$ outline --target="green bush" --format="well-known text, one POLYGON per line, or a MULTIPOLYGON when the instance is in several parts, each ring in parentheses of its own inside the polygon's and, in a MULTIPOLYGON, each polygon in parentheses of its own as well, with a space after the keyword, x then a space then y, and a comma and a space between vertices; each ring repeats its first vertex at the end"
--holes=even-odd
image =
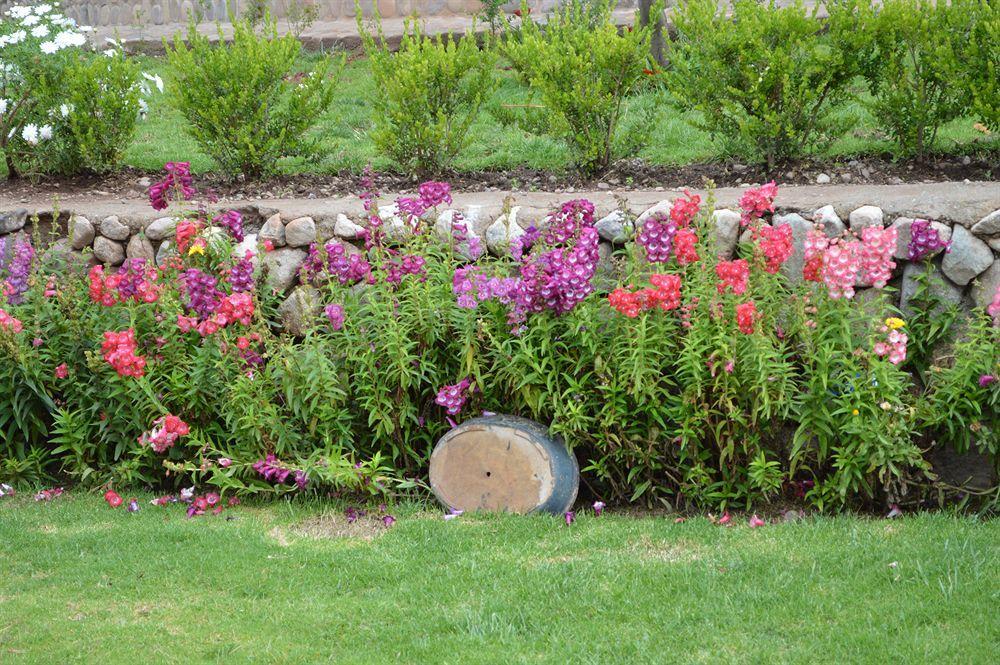
POLYGON ((972 116, 981 121, 994 132, 1000 132, 1000 46, 1000 3, 988 0, 967 0, 973 2, 976 14, 964 59, 968 92, 971 97, 972 116))
POLYGON ((378 12, 374 12, 376 34, 371 33, 363 26, 361 9, 358 3, 357 22, 375 84, 371 99, 374 125, 370 134, 377 148, 400 166, 423 175, 436 174, 451 166, 450 162, 467 144, 466 136, 483 103, 495 87, 494 57, 490 51, 480 48, 471 33, 457 38, 450 34, 430 37, 422 33, 418 22, 407 19, 398 51, 394 52, 386 45, 378 12))
POLYGON ((807 10, 799 0, 786 8, 747 0, 736 0, 731 16, 713 0, 686 0, 671 14, 677 32, 668 45, 669 66, 665 80, 678 106, 694 112, 692 124, 710 133, 726 152, 746 158, 766 161, 769 166, 799 155, 823 141, 839 135, 845 124, 837 118, 837 109, 845 101, 844 89, 858 71, 851 44, 852 9, 849 3, 827 3, 830 18, 821 21, 816 14, 818 6, 807 10))
MULTIPOLYGON (((854 31, 857 47, 862 56, 862 71, 869 84, 873 98, 869 106, 878 123, 895 142, 900 153, 907 156, 923 157, 933 148, 939 128, 945 123, 962 115, 969 105, 969 92, 962 84, 969 56, 970 33, 975 16, 973 1, 938 2, 934 0, 887 0, 879 6, 859 4, 857 27, 854 31)), ((985 61, 973 66, 986 66, 985 61)))
POLYGON ((214 159, 226 173, 256 177, 277 172, 279 159, 290 157, 313 157, 316 151, 316 143, 307 133, 331 103, 335 83, 344 59, 321 58, 310 71, 296 73, 295 66, 302 45, 292 34, 278 36, 275 22, 267 17, 258 34, 248 21, 233 21, 233 42, 213 42, 190 25, 186 42, 177 34, 172 46, 167 45, 167 55, 173 75, 171 99, 188 123, 187 128, 202 150, 214 159))
POLYGON ((143 108, 142 87, 148 84, 140 84, 139 66, 116 51, 114 55, 96 57, 76 62, 67 73, 65 92, 69 111, 66 121, 72 138, 75 160, 86 169, 96 172, 107 172, 118 166, 123 153, 133 138, 137 121, 143 108))
MULTIPOLYGON (((544 25, 532 21, 524 4, 521 31, 509 33, 502 44, 502 51, 543 107, 540 112, 524 116, 520 124, 530 131, 544 131, 565 141, 571 149, 578 168, 587 175, 606 169, 615 159, 632 155, 644 146, 654 125, 655 108, 647 107, 640 113, 629 107, 630 97, 644 87, 651 71, 650 43, 653 27, 649 26, 620 31, 613 21, 612 13, 617 0, 599 0, 593 3, 571 0, 549 15, 544 25)), ((654 12, 662 10, 662 3, 657 3, 654 12)))

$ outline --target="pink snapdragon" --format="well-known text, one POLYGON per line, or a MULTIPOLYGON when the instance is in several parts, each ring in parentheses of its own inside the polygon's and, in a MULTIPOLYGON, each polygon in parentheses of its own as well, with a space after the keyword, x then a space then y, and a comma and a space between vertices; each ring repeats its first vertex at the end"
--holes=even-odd
POLYGON ((467 377, 456 384, 450 385, 446 385, 439 390, 435 399, 436 403, 445 408, 449 415, 457 415, 463 407, 468 397, 469 391, 472 384, 471 379, 467 377))
POLYGON ((850 241, 831 244, 824 254, 821 276, 828 289, 829 296, 834 299, 844 298, 851 299, 855 293, 855 285, 861 265, 858 254, 858 241, 850 241))
POLYGON ((175 444, 179 438, 188 434, 190 430, 188 424, 176 416, 169 414, 155 420, 150 431, 142 434, 137 441, 142 445, 151 447, 155 453, 162 454, 175 444))
POLYGON ((777 184, 773 181, 756 188, 750 188, 746 190, 739 200, 739 205, 742 210, 741 225, 746 226, 770 212, 774 212, 774 199, 777 194, 777 184))
POLYGON ((716 274, 720 281, 717 285, 717 290, 719 294, 723 294, 728 290, 735 294, 739 295, 744 293, 748 287, 749 271, 749 265, 747 261, 743 259, 738 259, 733 261, 721 261, 717 263, 715 270, 716 274))
POLYGON ((765 258, 765 270, 772 274, 778 273, 782 264, 790 258, 794 250, 793 243, 792 229, 790 225, 784 224, 778 227, 770 226, 761 226, 759 232, 759 246, 765 258))
POLYGON ((20 320, 12 316, 2 308, 0 308, 0 330, 13 332, 14 333, 20 333, 23 329, 23 325, 20 320))
POLYGON ((896 227, 884 227, 870 226, 863 229, 859 253, 859 263, 863 280, 876 288, 884 288, 891 276, 896 264, 892 259, 896 246, 898 234, 896 227))

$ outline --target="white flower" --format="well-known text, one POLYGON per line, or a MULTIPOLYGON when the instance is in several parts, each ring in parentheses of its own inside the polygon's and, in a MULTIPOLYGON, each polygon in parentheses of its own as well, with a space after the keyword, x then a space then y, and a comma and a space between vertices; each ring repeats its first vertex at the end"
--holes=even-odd
POLYGON ((33 37, 40 38, 47 36, 49 33, 49 28, 44 25, 39 25, 31 30, 31 34, 33 37))
POLYGON ((157 75, 151 75, 143 71, 142 75, 145 79, 154 83, 160 93, 164 93, 164 85, 162 79, 157 75))
POLYGON ((32 124, 28 124, 23 127, 21 134, 24 141, 31 145, 37 145, 38 141, 38 129, 36 125, 32 124))
POLYGON ((48 41, 40 43, 40 48, 44 54, 53 54, 62 48, 53 41, 48 41))
POLYGON ((35 25, 39 23, 41 19, 37 16, 32 15, 28 15, 22 19, 22 25, 27 26, 31 26, 35 25))
POLYGON ((60 107, 60 112, 63 118, 68 117, 73 110, 74 110, 74 106, 69 104, 61 104, 60 107))
POLYGON ((82 46, 86 43, 86 39, 82 34, 71 31, 65 31, 59 33, 54 40, 57 45, 61 48, 73 46, 77 47, 82 46))
POLYGON ((43 125, 38 129, 40 139, 45 140, 50 140, 53 135, 53 128, 49 125, 43 125))
POLYGON ((2 115, 6 113, 8 106, 8 100, 3 98, 0 98, 0 115, 2 115))
POLYGON ((37 5, 34 10, 36 14, 40 16, 46 14, 54 8, 51 4, 45 3, 46 4, 37 5))
POLYGON ((144 99, 140 98, 138 101, 139 110, 139 114, 140 118, 145 119, 148 112, 148 104, 144 99))
POLYGON ((23 6, 12 6, 8 12, 10 16, 16 19, 22 19, 30 15, 32 11, 31 7, 23 6))
POLYGON ((4 37, 0 37, 0 46, 7 44, 13 45, 19 43, 25 39, 27 33, 23 30, 19 30, 4 37))
POLYGON ((111 57, 115 57, 120 53, 114 49, 107 49, 102 52, 104 56, 111 57))

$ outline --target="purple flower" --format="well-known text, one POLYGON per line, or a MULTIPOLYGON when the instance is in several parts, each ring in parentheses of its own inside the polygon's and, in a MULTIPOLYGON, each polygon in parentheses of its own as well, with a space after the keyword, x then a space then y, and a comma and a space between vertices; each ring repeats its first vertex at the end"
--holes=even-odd
POLYGON ((420 217, 426 212, 426 208, 420 199, 414 198, 401 197, 396 200, 396 204, 398 209, 401 213, 405 213, 413 217, 420 217))
POLYGON ((307 487, 308 483, 308 476, 305 471, 301 470, 296 470, 294 474, 294 480, 299 489, 304 491, 307 487))
POLYGON ((164 167, 167 173, 166 177, 149 188, 149 195, 150 205, 156 210, 166 209, 173 194, 177 194, 180 200, 189 200, 195 196, 189 162, 168 162, 164 167))
POLYGON ((665 263, 670 259, 674 237, 679 229, 677 223, 668 216, 661 214, 655 214, 645 221, 636 239, 638 243, 644 248, 649 262, 654 263, 665 263))
POLYGON ((606 504, 602 501, 597 501, 593 503, 593 508, 596 516, 601 516, 606 504))
POLYGON ((449 521, 454 519, 462 515, 465 511, 454 509, 449 509, 448 513, 443 516, 444 520, 449 521))
POLYGON ((385 515, 382 517, 382 521, 385 527, 391 527, 396 522, 396 518, 391 515, 385 515))
POLYGON ((433 208, 443 203, 452 204, 452 198, 450 192, 450 185, 445 182, 428 181, 420 185, 418 189, 421 202, 425 208, 433 208))
POLYGON ((118 285, 118 293, 122 300, 132 299, 139 302, 147 286, 147 267, 145 258, 127 258, 117 272, 119 278, 118 285))
POLYGON ((575 513, 572 511, 567 511, 564 515, 565 522, 567 526, 571 525, 575 520, 575 513))
POLYGON ((344 309, 342 305, 338 304, 327 304, 325 307, 325 313, 334 331, 338 331, 342 329, 344 324, 344 309))
POLYGON ((448 415, 457 415, 461 410, 467 399, 471 381, 469 378, 464 378, 459 383, 451 385, 446 385, 439 390, 435 400, 438 405, 445 407, 448 415))
POLYGON ((9 304, 20 304, 23 300, 23 294, 27 291, 30 273, 35 252, 29 240, 21 239, 15 246, 8 268, 8 275, 4 290, 9 304))
POLYGON ((985 374, 980 376, 978 382, 980 387, 987 387, 996 381, 997 381, 997 377, 993 375, 985 374))
POLYGON ((189 299, 187 307, 203 319, 210 317, 216 310, 223 294, 217 287, 218 282, 215 277, 198 269, 191 268, 186 270, 183 274, 184 285, 189 299))
POLYGON ((284 483, 291 473, 291 470, 283 467, 274 454, 268 454, 264 460, 259 460, 251 466, 256 471, 268 481, 276 484, 280 484, 284 483))
POLYGON ((353 284, 367 278, 371 271, 370 264, 358 254, 354 253, 348 255, 344 246, 338 242, 331 242, 322 247, 314 243, 310 247, 307 257, 299 271, 306 281, 318 282, 325 273, 334 277, 343 285, 353 284))
POLYGON ((353 507, 349 507, 345 509, 345 516, 349 524, 356 522, 359 517, 359 513, 357 509, 353 507))
POLYGON ((910 231, 911 237, 908 246, 908 260, 913 261, 919 261, 938 252, 947 247, 947 243, 942 240, 930 221, 922 219, 913 220, 910 231))
POLYGON ((246 255, 235 263, 230 269, 228 279, 234 293, 239 292, 249 292, 253 290, 254 286, 254 269, 252 261, 252 252, 247 250, 246 255))
POLYGON ((136 498, 132 498, 127 505, 126 510, 131 513, 137 512, 141 509, 138 502, 136 498))
POLYGON ((229 210, 213 218, 213 223, 226 228, 235 241, 240 242, 244 241, 243 221, 242 216, 237 210, 229 210))

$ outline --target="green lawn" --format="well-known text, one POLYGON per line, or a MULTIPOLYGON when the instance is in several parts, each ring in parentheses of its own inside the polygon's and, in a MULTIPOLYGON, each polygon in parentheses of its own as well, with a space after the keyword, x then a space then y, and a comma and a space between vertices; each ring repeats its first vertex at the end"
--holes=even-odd
MULTIPOLYGON (((392 165, 378 154, 367 133, 371 123, 371 107, 368 101, 374 93, 374 84, 363 59, 348 64, 340 78, 335 99, 329 111, 322 116, 314 130, 321 141, 321 159, 315 163, 289 162, 284 165, 286 171, 336 172, 343 169, 359 170, 369 163, 382 172, 392 165)), ((561 142, 529 134, 516 127, 503 125, 491 111, 501 104, 520 103, 527 93, 508 71, 498 70, 502 84, 485 106, 470 132, 470 145, 457 159, 456 168, 463 171, 508 169, 523 166, 558 171, 567 170, 571 166, 570 154, 561 142)), ((166 95, 155 95, 150 101, 150 114, 147 121, 140 124, 134 142, 125 155, 125 164, 157 171, 168 160, 190 160, 195 171, 213 170, 213 162, 201 152, 183 129, 184 119, 170 106, 166 95)), ((656 105, 660 110, 650 145, 639 155, 650 163, 675 165, 720 158, 719 150, 707 134, 692 127, 681 112, 669 104, 665 93, 648 92, 635 103, 656 105)), ((860 103, 852 103, 844 112, 859 117, 854 130, 827 148, 825 155, 840 157, 858 154, 890 152, 893 146, 877 131, 875 121, 860 103)), ((985 143, 983 135, 973 129, 971 119, 959 119, 941 129, 937 150, 962 153, 974 150, 985 143)), ((159 73, 170 86, 169 68, 163 59, 146 58, 142 63, 146 71, 159 73)))
POLYGON ((405 506, 394 509, 399 523, 373 537, 321 537, 302 526, 322 517, 343 522, 342 512, 325 503, 239 506, 219 517, 185 518, 181 507, 157 508, 144 503, 138 515, 109 509, 98 496, 70 494, 42 504, 25 497, 0 500, 0 663, 100 662, 105 663, 213 662, 482 663, 667 663, 671 662, 992 663, 1000 647, 1000 524, 938 514, 887 521, 853 517, 821 518, 751 530, 747 526, 717 527, 698 517, 676 525, 671 518, 581 517, 569 528, 557 517, 465 516, 446 523, 438 513, 405 506))

